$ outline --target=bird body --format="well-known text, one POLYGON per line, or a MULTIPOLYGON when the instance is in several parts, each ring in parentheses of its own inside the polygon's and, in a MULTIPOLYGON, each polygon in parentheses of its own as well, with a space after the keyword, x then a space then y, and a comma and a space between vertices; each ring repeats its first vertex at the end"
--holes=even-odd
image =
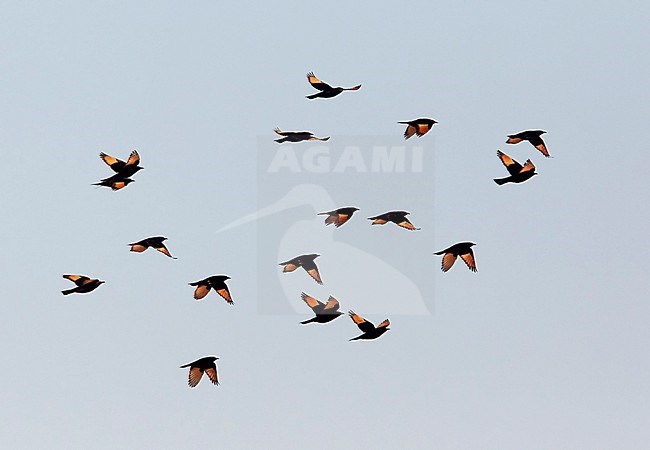
POLYGON ((338 209, 326 212, 319 213, 316 215, 329 215, 325 220, 326 225, 334 224, 336 228, 340 227, 350 219, 354 213, 359 209, 355 207, 344 207, 338 209))
POLYGON ((279 143, 287 142, 291 142, 314 141, 326 141, 330 139, 330 137, 319 138, 313 135, 313 133, 306 131, 301 131, 297 132, 291 131, 283 131, 277 128, 273 131, 284 138, 274 140, 279 143))
POLYGON ((169 251, 163 243, 163 241, 167 240, 168 238, 161 236, 157 236, 155 237, 150 237, 134 243, 129 244, 131 247, 130 251, 140 253, 146 250, 151 247, 162 253, 167 256, 173 259, 178 259, 173 257, 169 251))
POLYGON ((191 363, 180 366, 180 368, 185 368, 190 367, 188 381, 188 385, 192 388, 196 387, 200 381, 204 373, 207 375, 211 382, 215 385, 219 384, 216 364, 215 361, 219 359, 218 357, 210 356, 208 357, 201 358, 191 363))
POLYGON ((338 87, 334 87, 320 80, 315 76, 313 72, 309 72, 307 76, 309 83, 316 89, 320 91, 320 92, 306 96, 306 98, 310 99, 321 98, 331 98, 336 96, 340 94, 344 91, 357 90, 361 88, 361 84, 355 86, 350 88, 338 87))
POLYGON ((63 277, 75 283, 77 287, 70 289, 61 291, 64 295, 68 295, 74 293, 88 293, 94 290, 98 287, 105 282, 98 279, 92 279, 86 276, 80 275, 63 275, 63 277))
POLYGON ((477 272, 475 259, 473 251, 471 247, 477 244, 470 242, 462 242, 453 245, 447 249, 433 253, 436 255, 444 255, 442 261, 442 271, 446 272, 452 267, 458 256, 464 261, 469 269, 474 272, 477 272))
POLYGON ((497 151, 497 155, 510 174, 509 177, 494 180, 499 186, 508 183, 521 183, 538 174, 535 171, 535 166, 529 158, 523 166, 515 160, 501 151, 497 151))
POLYGON ((305 321, 299 322, 302 324, 315 323, 319 323, 323 324, 332 321, 344 313, 339 311, 340 304, 334 297, 330 296, 327 303, 325 304, 303 292, 300 296, 306 304, 313 310, 315 317, 305 321))
POLYGON ((386 331, 390 330, 389 326, 390 322, 387 318, 377 326, 358 315, 352 311, 349 311, 349 315, 353 321, 359 328, 363 333, 360 335, 350 339, 350 341, 357 340, 371 340, 376 339, 383 335, 386 331))
POLYGON ((279 265, 283 266, 283 272, 292 272, 301 267, 319 284, 323 284, 317 267, 314 260, 321 255, 315 254, 307 254, 298 256, 290 260, 280 263, 279 265))
POLYGON ((528 141, 536 148, 546 157, 550 157, 548 150, 544 142, 541 137, 541 135, 546 133, 546 131, 540 130, 528 130, 519 133, 508 136, 506 143, 511 144, 516 144, 524 140, 528 141))
POLYGON ((211 276, 196 282, 189 283, 190 286, 196 286, 194 294, 194 299, 199 300, 203 298, 213 289, 227 302, 232 305, 234 304, 230 293, 225 281, 231 279, 229 276, 221 275, 214 275, 216 276, 211 276))
POLYGON ((432 119, 426 118, 420 118, 415 120, 407 121, 401 121, 397 123, 402 124, 408 124, 407 128, 404 134, 404 138, 408 139, 414 135, 421 137, 425 134, 438 122, 432 119))
POLYGON ((417 228, 405 217, 411 213, 404 211, 391 211, 372 217, 368 218, 368 220, 373 220, 372 225, 382 225, 391 222, 403 228, 413 231, 420 230, 417 228))

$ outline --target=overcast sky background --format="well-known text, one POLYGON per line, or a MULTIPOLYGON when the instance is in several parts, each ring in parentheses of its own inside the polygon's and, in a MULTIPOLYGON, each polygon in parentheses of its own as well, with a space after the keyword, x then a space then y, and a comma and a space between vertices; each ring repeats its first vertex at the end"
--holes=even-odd
MULTIPOLYGON (((650 433, 650 341, 647 264, 649 207, 647 199, 648 55, 650 7, 646 1, 505 3, 350 2, 264 4, 141 2, 4 2, 0 30, 0 146, 4 171, 0 180, 2 253, 0 329, 3 350, 0 391, 0 443, 3 448, 184 448, 213 445, 223 448, 646 448, 650 433), (324 326, 299 326, 310 312, 286 310, 303 289, 322 299, 336 294, 345 310, 367 302, 369 268, 346 267, 347 259, 322 253, 323 288, 300 273, 286 274, 298 291, 292 299, 280 298, 277 288, 258 284, 261 268, 278 280, 280 258, 262 265, 259 249, 267 235, 260 220, 220 232, 220 228, 265 206, 268 185, 260 185, 258 155, 275 127, 310 130, 321 136, 395 137, 398 143, 405 128, 394 122, 424 116, 441 122, 419 142, 427 153, 424 163, 432 184, 416 180, 417 189, 405 190, 403 175, 387 176, 382 189, 364 189, 364 177, 350 176, 348 187, 337 185, 331 200, 363 210, 329 237, 366 246, 418 286, 428 312, 401 314, 398 306, 363 314, 376 323, 390 316, 392 330, 375 342, 347 342, 359 331, 346 316, 324 326), (118 193, 89 185, 111 173, 98 157, 100 150, 121 158, 138 148, 144 167, 133 184, 118 193), (522 162, 531 157, 541 174, 523 185, 497 186, 491 179, 507 174, 495 155, 498 148, 522 162), (433 252, 464 239, 474 241, 479 273, 470 273, 461 262, 444 275, 433 252), (196 303, 187 283, 214 274, 228 274, 235 305, 231 307, 214 294, 196 303), (205 355, 219 355, 220 387, 203 380, 196 389, 188 389, 185 364, 205 355), (407 209, 420 232, 371 227, 365 217, 392 209, 407 209), (333 85, 364 87, 333 99, 309 101, 303 97, 313 92, 303 74, 310 71, 333 85), (507 133, 543 128, 552 159, 545 159, 530 144, 504 145, 507 133), (92 294, 63 297, 59 291, 71 287, 63 273, 81 273, 108 281, 92 294), (175 261, 154 252, 129 254, 127 243, 154 235, 166 235, 175 261), (326 277, 346 271, 351 275, 338 287, 326 277), (278 302, 278 314, 270 314, 269 302, 278 302)), ((290 210, 285 226, 313 218, 311 206, 290 210)), ((401 292, 387 291, 381 300, 403 301, 401 292)), ((273 215, 273 231, 281 227, 282 216, 273 215)))

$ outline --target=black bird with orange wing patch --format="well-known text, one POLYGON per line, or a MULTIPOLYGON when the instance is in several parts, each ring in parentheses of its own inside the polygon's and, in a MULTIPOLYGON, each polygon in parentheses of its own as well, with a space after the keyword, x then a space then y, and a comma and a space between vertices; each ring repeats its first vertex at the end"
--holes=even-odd
POLYGON ((372 217, 368 218, 368 220, 373 220, 372 225, 382 225, 391 222, 401 227, 411 231, 415 231, 421 229, 416 227, 405 217, 411 213, 404 211, 391 211, 372 217))
POLYGON ((315 254, 307 254, 298 256, 290 260, 280 263, 279 265, 283 266, 283 272, 292 272, 301 267, 319 284, 323 284, 320 274, 314 260, 321 255, 315 254))
POLYGON ((131 183, 135 181, 135 180, 129 178, 125 178, 117 174, 113 176, 103 180, 97 183, 93 183, 94 186, 99 186, 108 187, 115 191, 122 189, 127 186, 131 183))
POLYGON ((515 160, 501 151, 497 151, 497 155, 510 174, 509 177, 494 180, 499 186, 508 183, 521 183, 538 174, 535 171, 536 168, 529 158, 523 166, 515 160))
POLYGON ((128 178, 144 168, 139 166, 140 157, 137 151, 133 150, 126 162, 101 152, 99 156, 111 169, 123 178, 128 178))
POLYGON ((330 296, 326 304, 303 292, 300 296, 306 304, 313 310, 315 317, 305 321, 300 322, 301 324, 316 323, 328 323, 343 314, 343 313, 339 311, 340 305, 338 301, 334 297, 330 296))
POLYGON ((293 131, 283 131, 278 128, 274 129, 274 131, 277 134, 283 137, 274 141, 280 143, 286 142, 290 142, 315 141, 329 141, 330 137, 319 138, 313 135, 313 133, 306 131, 295 132, 293 131))
POLYGON ((362 332, 364 333, 360 335, 349 340, 370 340, 377 339, 387 331, 389 330, 390 321, 386 319, 377 326, 358 315, 352 311, 349 311, 349 315, 353 321, 359 328, 362 332))
POLYGON ((354 213, 359 209, 355 207, 343 207, 335 210, 326 212, 319 213, 316 215, 329 215, 325 220, 326 225, 334 224, 336 228, 340 227, 350 219, 354 213))
POLYGON ((455 244, 444 250, 433 253, 436 255, 444 255, 442 261, 442 271, 445 272, 449 271, 454 264, 458 256, 462 259, 470 270, 474 272, 477 272, 475 257, 471 247, 477 244, 470 242, 463 242, 455 244))
POLYGON ((404 134, 404 138, 408 139, 414 135, 421 137, 423 136, 438 122, 432 119, 426 118, 414 119, 416 120, 406 121, 397 122, 400 124, 408 124, 407 128, 404 134))
POLYGON ((130 251, 140 253, 146 250, 151 247, 169 257, 173 259, 178 259, 171 255, 169 251, 163 243, 163 241, 167 240, 168 238, 161 236, 154 237, 150 237, 140 241, 134 243, 128 244, 131 248, 130 251))
POLYGON ((214 276, 211 276, 196 282, 189 283, 190 286, 196 286, 194 294, 194 300, 200 300, 203 298, 213 289, 230 304, 234 304, 230 293, 225 281, 231 279, 229 276, 221 275, 214 276))
POLYGON ((63 275, 63 277, 75 283, 76 287, 71 289, 65 290, 62 291, 63 295, 68 295, 74 293, 88 293, 94 290, 98 287, 105 282, 98 279, 92 279, 86 276, 80 275, 63 275))
POLYGON ((528 141, 536 148, 546 157, 550 157, 549 152, 544 142, 541 137, 541 135, 546 133, 546 131, 540 130, 529 130, 508 136, 506 143, 511 144, 516 144, 521 142, 524 140, 528 141))
POLYGON ((316 89, 320 91, 320 92, 306 96, 306 98, 310 99, 321 98, 331 98, 336 96, 345 91, 359 90, 362 85, 360 84, 350 88, 334 87, 320 80, 315 76, 313 72, 309 72, 307 76, 309 83, 316 89))
POLYGON ((185 368, 190 367, 188 381, 188 385, 192 388, 196 387, 201 380, 204 373, 208 376, 209 380, 215 385, 219 385, 217 370, 215 361, 219 359, 218 357, 210 356, 209 357, 205 357, 188 364, 180 366, 180 368, 185 368))

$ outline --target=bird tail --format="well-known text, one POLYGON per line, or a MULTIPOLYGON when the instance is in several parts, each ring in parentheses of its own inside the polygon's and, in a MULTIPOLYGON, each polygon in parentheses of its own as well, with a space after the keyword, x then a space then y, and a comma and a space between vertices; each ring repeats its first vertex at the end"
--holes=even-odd
POLYGON ((284 138, 276 139, 275 138, 275 142, 280 143, 286 142, 289 139, 285 137, 284 138))
POLYGON ((67 295, 71 294, 76 291, 73 289, 69 289, 67 290, 63 290, 61 291, 63 295, 67 295))
POLYGON ((401 124, 407 124, 408 126, 409 122, 407 121, 400 121, 396 123, 401 124))
POLYGON ((319 97, 320 93, 319 91, 319 93, 313 94, 306 96, 306 98, 312 100, 310 99, 315 99, 315 98, 319 97))
POLYGON ((436 252, 434 252, 434 255, 442 255, 446 252, 443 250, 442 251, 436 252))
POLYGON ((495 183, 499 184, 497 185, 502 185, 508 182, 507 178, 504 178, 500 179, 494 179, 495 183))
POLYGON ((178 368, 186 368, 191 366, 191 364, 185 364, 187 365, 183 365, 178 368))
POLYGON ((316 321, 316 317, 312 318, 308 320, 300 322, 300 324, 304 325, 305 324, 311 323, 316 321))
POLYGON ((359 340, 361 337, 361 335, 350 339, 348 340, 350 341, 359 340))

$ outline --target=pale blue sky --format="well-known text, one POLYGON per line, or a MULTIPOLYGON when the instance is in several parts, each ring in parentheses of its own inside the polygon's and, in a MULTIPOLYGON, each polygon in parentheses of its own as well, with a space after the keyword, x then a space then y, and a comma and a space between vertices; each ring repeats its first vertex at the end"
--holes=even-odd
MULTIPOLYGON (((0 376, 0 445, 4 448, 285 448, 646 448, 650 433, 648 263, 648 219, 645 132, 650 116, 647 88, 650 5, 645 2, 507 2, 480 3, 360 2, 237 4, 230 2, 4 2, 0 30, 0 146, 5 175, 0 178, 2 254, 0 333, 4 351, 0 376), (310 130, 338 145, 356 137, 400 137, 405 129, 395 121, 430 116, 441 123, 417 143, 424 145, 428 181, 417 180, 421 189, 403 190, 404 174, 391 176, 377 189, 367 189, 370 178, 349 177, 349 198, 340 184, 330 192, 335 202, 363 209, 335 234, 338 243, 355 243, 399 269, 418 285, 430 314, 399 314, 398 307, 366 315, 376 323, 389 315, 393 329, 376 342, 347 342, 359 332, 346 316, 326 326, 299 327, 310 311, 269 314, 268 305, 294 303, 258 281, 264 279, 260 240, 268 236, 259 221, 217 233, 220 228, 263 207, 267 192, 256 161, 274 127, 310 130), (90 185, 111 172, 98 158, 100 150, 122 158, 137 147, 145 168, 130 187, 116 193, 90 185), (434 252, 462 239, 475 241, 479 273, 472 274, 460 263, 445 275, 434 252), (531 157, 541 174, 523 185, 496 186, 491 179, 506 174, 495 154, 498 148, 522 162, 531 157), (217 355, 222 386, 187 387, 187 372, 177 367, 205 355, 217 355), (188 282, 218 273, 229 274, 233 308, 214 295, 195 303, 188 282), (328 100, 309 101, 305 73, 313 70, 322 80, 347 87, 362 82, 363 89, 328 100), (366 217, 391 209, 408 209, 420 232, 370 227, 366 217), (83 273, 108 281, 91 295, 63 297, 59 291, 70 287, 62 273, 83 273), (547 130, 548 160, 527 144, 505 146, 506 134, 537 128, 547 130), (156 253, 131 254, 126 243, 163 234, 177 262, 156 253)), ((373 275, 331 254, 322 256, 324 287, 295 272, 288 284, 322 298, 336 291, 344 309, 369 302, 368 287, 354 282, 373 275), (336 278, 349 269, 350 277, 340 285, 328 284, 325 269, 336 278)), ((288 212, 287 227, 312 218, 309 207, 288 212)), ((269 216, 275 231, 283 219, 269 216)))

